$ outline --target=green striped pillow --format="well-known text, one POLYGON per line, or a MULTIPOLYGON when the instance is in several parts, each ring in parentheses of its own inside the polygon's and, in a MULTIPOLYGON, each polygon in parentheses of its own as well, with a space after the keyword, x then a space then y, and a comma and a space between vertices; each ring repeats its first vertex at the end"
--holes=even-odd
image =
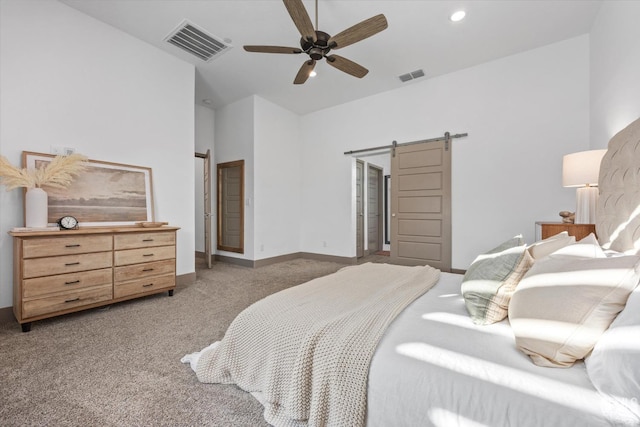
POLYGON ((474 323, 482 325, 491 324, 502 320, 506 317, 510 299, 520 280, 532 265, 533 260, 523 241, 522 236, 520 235, 506 241, 495 248, 477 257, 464 275, 461 288, 467 310, 474 323))

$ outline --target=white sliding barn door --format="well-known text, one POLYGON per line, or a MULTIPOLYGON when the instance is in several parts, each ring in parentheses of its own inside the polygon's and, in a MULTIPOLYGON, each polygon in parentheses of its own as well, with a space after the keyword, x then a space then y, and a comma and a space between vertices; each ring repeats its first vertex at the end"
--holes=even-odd
POLYGON ((451 151, 450 144, 444 141, 413 143, 396 147, 391 159, 391 259, 393 263, 411 265, 430 265, 443 271, 450 271, 451 267, 451 151))

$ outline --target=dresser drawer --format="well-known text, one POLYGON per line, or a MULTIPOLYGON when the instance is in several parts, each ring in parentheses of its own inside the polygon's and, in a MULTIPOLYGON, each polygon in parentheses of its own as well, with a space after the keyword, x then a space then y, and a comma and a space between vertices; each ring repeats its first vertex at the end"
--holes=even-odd
POLYGON ((30 258, 51 256, 75 254, 95 252, 111 251, 113 246, 112 236, 108 235, 98 235, 96 236, 74 236, 24 239, 23 244, 23 258, 30 258))
POLYGON ((168 260, 160 261, 138 264, 116 267, 114 273, 114 282, 121 282, 139 278, 169 274, 175 274, 175 259, 170 259, 168 260))
POLYGON ((54 275, 105 268, 112 266, 112 252, 99 252, 94 253, 41 258, 27 259, 23 260, 23 278, 29 278, 54 275))
POLYGON ((112 299, 112 286, 109 284, 90 288, 83 289, 46 297, 23 301, 23 317, 28 318, 87 305, 112 299))
POLYGON ((133 249, 116 251, 114 254, 114 264, 117 266, 127 265, 162 260, 171 259, 175 259, 175 246, 160 246, 158 247, 154 247, 139 249, 133 249))
POLYGON ((159 276, 135 280, 114 285, 114 298, 118 298, 135 295, 138 295, 165 289, 170 289, 175 287, 175 275, 171 274, 172 275, 159 276))
POLYGON ((114 236, 114 250, 129 249, 162 246, 175 245, 175 232, 149 232, 147 233, 138 233, 122 234, 114 236))
POLYGON ((42 277, 23 280, 23 298, 31 298, 47 294, 70 291, 99 285, 112 284, 112 268, 104 268, 104 269, 42 277))

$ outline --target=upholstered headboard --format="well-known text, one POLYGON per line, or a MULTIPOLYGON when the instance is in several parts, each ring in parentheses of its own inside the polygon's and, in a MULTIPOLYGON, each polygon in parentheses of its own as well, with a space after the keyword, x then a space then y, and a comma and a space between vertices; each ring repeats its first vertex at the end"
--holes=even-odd
POLYGON ((640 118, 616 134, 609 142, 608 149, 602 160, 599 177, 599 198, 597 203, 596 222, 596 230, 599 242, 604 248, 626 253, 640 253, 640 118))

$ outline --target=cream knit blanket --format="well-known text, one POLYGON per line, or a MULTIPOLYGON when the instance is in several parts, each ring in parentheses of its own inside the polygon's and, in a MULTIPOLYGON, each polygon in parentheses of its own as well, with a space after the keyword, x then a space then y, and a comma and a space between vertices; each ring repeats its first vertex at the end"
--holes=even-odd
POLYGON ((230 326, 219 345, 206 348, 199 356, 195 370, 199 381, 209 383, 233 383, 257 397, 265 407, 264 415, 266 422, 278 426, 360 426, 365 424, 367 379, 370 362, 379 340, 390 323, 404 308, 436 283, 440 272, 432 267, 411 267, 369 263, 364 265, 346 267, 333 274, 278 292, 252 305, 239 314, 230 326))

